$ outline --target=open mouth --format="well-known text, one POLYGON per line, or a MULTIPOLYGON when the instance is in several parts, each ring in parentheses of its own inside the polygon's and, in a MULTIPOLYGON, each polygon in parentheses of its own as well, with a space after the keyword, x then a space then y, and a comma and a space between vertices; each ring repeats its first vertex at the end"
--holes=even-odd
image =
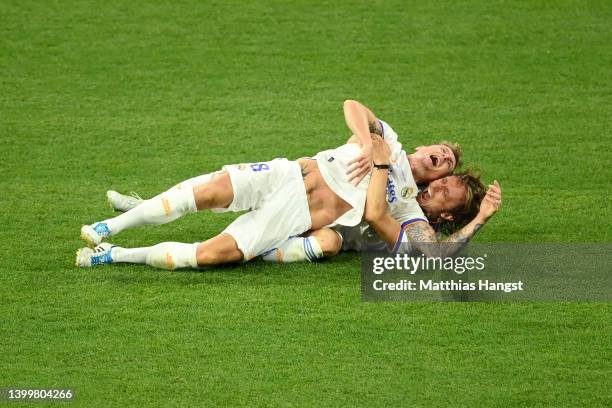
POLYGON ((431 197, 431 189, 429 186, 428 188, 420 191, 418 195, 419 201, 420 203, 424 203, 428 201, 431 197))
POLYGON ((434 167, 437 167, 439 162, 439 158, 438 157, 434 155, 430 155, 430 159, 434 167))

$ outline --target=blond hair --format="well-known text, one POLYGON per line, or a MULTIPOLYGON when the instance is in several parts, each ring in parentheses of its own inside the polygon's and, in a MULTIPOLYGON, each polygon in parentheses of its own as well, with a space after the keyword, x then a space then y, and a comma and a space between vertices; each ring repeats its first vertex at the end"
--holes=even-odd
POLYGON ((455 143, 447 141, 442 141, 437 144, 443 145, 449 148, 453 153, 455 157, 456 162, 455 169, 459 168, 461 166, 462 162, 461 163, 462 157, 462 150, 461 146, 457 143, 455 143))

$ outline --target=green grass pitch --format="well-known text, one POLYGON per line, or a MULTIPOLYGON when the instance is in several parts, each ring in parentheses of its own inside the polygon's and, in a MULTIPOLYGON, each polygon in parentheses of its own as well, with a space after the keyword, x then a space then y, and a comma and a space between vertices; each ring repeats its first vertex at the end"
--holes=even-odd
MULTIPOLYGON (((130 406, 611 406, 611 308, 609 303, 361 303, 358 254, 343 254, 329 262, 312 265, 269 265, 260 262, 202 272, 165 272, 142 266, 118 266, 81 271, 73 266, 81 224, 109 216, 103 193, 110 188, 151 196, 184 179, 218 169, 222 164, 304 156, 341 144, 348 136, 341 109, 344 98, 361 100, 395 128, 407 147, 448 138, 462 143, 468 160, 481 166, 486 182, 499 179, 504 193, 504 208, 478 235, 476 242, 611 242, 612 5, 606 1, 449 1, 295 2, 272 1, 0 1, 0 387, 73 387, 77 393, 75 406, 99 407, 130 406)), ((196 242, 218 234, 235 216, 206 213, 189 216, 169 225, 128 231, 115 239, 118 244, 137 247, 164 241, 196 242)))

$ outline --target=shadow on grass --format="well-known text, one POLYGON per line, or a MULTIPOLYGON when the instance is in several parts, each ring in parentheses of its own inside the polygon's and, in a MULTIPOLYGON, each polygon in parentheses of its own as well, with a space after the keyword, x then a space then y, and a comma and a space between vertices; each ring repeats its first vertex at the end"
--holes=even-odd
POLYGON ((237 265, 224 265, 193 270, 180 270, 174 271, 158 270, 146 265, 130 265, 124 264, 100 267, 105 269, 105 278, 126 284, 153 284, 158 283, 187 286, 196 285, 230 285, 235 284, 261 286, 276 286, 280 285, 295 286, 316 284, 325 281, 342 281, 354 279, 360 275, 360 256, 356 253, 350 254, 342 254, 333 259, 315 263, 301 263, 283 264, 269 263, 259 260, 237 265))

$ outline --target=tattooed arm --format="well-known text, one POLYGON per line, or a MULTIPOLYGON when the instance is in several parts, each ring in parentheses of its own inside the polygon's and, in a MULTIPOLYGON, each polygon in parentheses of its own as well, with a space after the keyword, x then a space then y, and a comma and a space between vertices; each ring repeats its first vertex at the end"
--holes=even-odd
POLYGON ((490 186, 480 206, 479 212, 473 220, 461 229, 443 240, 438 239, 433 229, 428 223, 422 222, 416 222, 407 226, 404 232, 418 250, 430 257, 444 257, 451 256, 461 250, 469 241, 499 209, 501 205, 501 189, 498 182, 494 180, 494 184, 490 186))
MULTIPOLYGON (((455 233, 444 239, 439 239, 433 229, 427 222, 421 221, 417 221, 410 224, 404 229, 404 233, 411 243, 413 247, 417 249, 428 257, 445 257, 450 256, 460 251, 487 221, 480 213, 471 222, 455 233)), ((388 213, 375 222, 369 221, 370 224, 384 241, 391 245, 395 245, 401 231, 401 225, 394 219, 388 213)))
POLYGON ((477 217, 460 230, 448 237, 442 240, 438 239, 434 230, 427 222, 420 221, 409 224, 405 229, 405 234, 410 240, 413 246, 428 257, 446 257, 451 256, 460 251, 486 222, 477 217))
MULTIPOLYGON (((381 137, 383 137, 383 133, 381 125, 377 118, 373 117, 375 118, 371 120, 369 117, 369 124, 368 122, 369 130, 371 135, 377 135, 381 137)), ((358 137, 354 135, 352 135, 347 141, 346 143, 360 143, 360 141, 358 137)))

